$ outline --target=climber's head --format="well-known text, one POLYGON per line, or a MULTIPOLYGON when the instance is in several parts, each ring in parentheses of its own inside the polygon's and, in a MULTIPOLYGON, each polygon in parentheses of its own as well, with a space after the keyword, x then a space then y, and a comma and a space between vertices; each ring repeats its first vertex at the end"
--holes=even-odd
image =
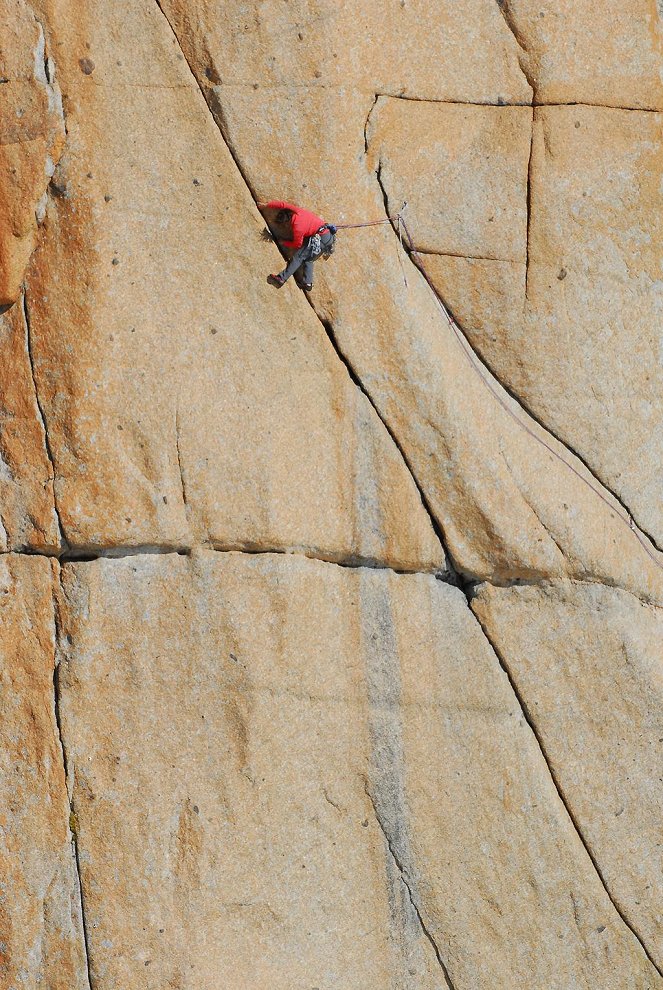
POLYGON ((291 210, 285 209, 280 209, 276 215, 275 219, 276 223, 284 225, 290 223, 292 219, 293 214, 291 210))

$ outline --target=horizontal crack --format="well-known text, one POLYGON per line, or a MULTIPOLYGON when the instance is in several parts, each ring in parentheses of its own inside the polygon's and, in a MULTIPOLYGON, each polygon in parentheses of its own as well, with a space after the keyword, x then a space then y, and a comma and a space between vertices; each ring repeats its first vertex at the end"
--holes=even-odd
POLYGON ((119 545, 102 548, 72 547, 60 552, 39 548, 25 550, 3 551, 0 556, 37 556, 58 559, 61 564, 93 562, 100 559, 113 560, 139 556, 191 556, 197 551, 210 551, 229 554, 234 553, 256 556, 281 555, 315 560, 342 568, 355 569, 363 568, 389 571, 399 575, 414 574, 426 574, 448 583, 456 584, 455 574, 433 568, 429 569, 398 567, 376 558, 357 555, 346 556, 322 550, 297 547, 269 547, 240 543, 222 543, 212 541, 189 546, 166 544, 119 545))

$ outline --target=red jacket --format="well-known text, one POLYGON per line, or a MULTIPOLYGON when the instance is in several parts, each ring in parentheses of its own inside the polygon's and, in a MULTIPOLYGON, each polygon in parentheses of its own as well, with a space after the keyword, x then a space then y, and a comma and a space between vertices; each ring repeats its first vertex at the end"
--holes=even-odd
POLYGON ((284 246, 296 249, 301 247, 305 238, 315 234, 326 222, 311 212, 295 205, 281 201, 270 201, 266 207, 277 209, 286 209, 292 211, 292 240, 282 242, 284 246))

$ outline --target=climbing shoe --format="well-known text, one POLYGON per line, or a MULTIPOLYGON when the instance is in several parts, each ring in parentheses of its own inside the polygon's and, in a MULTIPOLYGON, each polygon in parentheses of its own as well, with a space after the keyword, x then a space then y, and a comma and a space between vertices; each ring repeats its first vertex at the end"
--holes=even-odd
POLYGON ((313 283, 303 283, 302 282, 301 287, 305 292, 309 292, 311 291, 313 287, 313 283))
POLYGON ((268 283, 278 288, 282 287, 285 281, 280 274, 270 274, 267 279, 268 283))

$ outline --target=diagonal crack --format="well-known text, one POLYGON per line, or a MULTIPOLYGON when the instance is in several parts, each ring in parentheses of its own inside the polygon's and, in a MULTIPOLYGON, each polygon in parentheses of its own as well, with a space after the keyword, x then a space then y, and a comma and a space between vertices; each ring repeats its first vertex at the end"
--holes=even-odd
MULTIPOLYGON (((61 622, 58 599, 54 586, 52 595, 53 613, 53 627, 55 648, 53 682, 54 713, 65 778, 65 789, 67 794, 69 809, 68 831, 71 844, 80 906, 84 953, 89 989, 94 990, 90 959, 90 945, 85 908, 85 901, 81 877, 80 857, 77 830, 77 821, 73 793, 73 782, 70 790, 69 763, 60 714, 60 660, 58 654, 58 645, 61 641, 61 622)), ((57 570, 57 576, 53 573, 53 582, 57 581, 63 594, 60 565, 54 562, 53 568, 57 570)))
MULTIPOLYGON (((485 386, 520 428, 541 444, 560 462, 577 477, 606 505, 609 510, 629 528, 646 553, 656 566, 663 569, 663 564, 654 551, 663 552, 651 534, 637 523, 629 508, 591 469, 580 454, 547 426, 514 391, 502 383, 490 364, 478 353, 458 322, 454 318, 452 329, 485 386), (495 382, 512 399, 520 412, 536 423, 547 436, 555 439, 564 452, 575 458, 587 472, 589 480, 567 459, 537 435, 523 419, 502 402, 495 388, 495 382), (615 505, 609 500, 608 495, 614 500, 615 505)), ((449 317, 449 310, 422 265, 418 264, 414 256, 420 254, 413 243, 407 244, 407 238, 402 243, 412 264, 420 271, 440 305, 449 317)), ((379 161, 376 171, 376 177, 382 193, 386 216, 390 216, 388 194, 382 179, 382 169, 379 161)))
POLYGON ((24 289, 22 297, 22 308, 26 332, 26 347, 38 414, 43 432, 45 448, 51 470, 51 478, 53 497, 53 506, 57 521, 59 534, 62 547, 67 547, 68 543, 64 532, 59 509, 56 488, 56 475, 55 462, 51 446, 44 409, 41 400, 37 383, 32 345, 31 323, 26 290, 24 289))
POLYGON ((497 6, 508 29, 512 35, 518 47, 518 62, 521 70, 525 78, 533 93, 533 102, 536 102, 536 81, 529 65, 529 58, 530 54, 520 31, 513 13, 510 7, 509 0, 496 0, 497 6))
MULTIPOLYGON (((313 312, 321 324, 337 356, 346 369, 351 380, 363 394, 395 445, 420 496, 422 504, 428 516, 434 532, 447 557, 449 553, 441 528, 431 508, 402 447, 391 429, 378 410, 369 393, 352 367, 349 360, 342 350, 334 333, 330 322, 326 320, 317 312, 313 300, 306 294, 304 294, 313 312)), ((161 0, 154 0, 166 20, 195 81, 206 103, 240 175, 257 206, 259 200, 230 140, 222 106, 218 100, 212 105, 211 99, 202 86, 180 43, 179 38, 161 4, 161 0)), ((377 95, 373 100, 371 111, 377 102, 377 95)), ((370 110, 366 122, 367 128, 370 110)))
POLYGON ((615 911, 637 941, 648 960, 662 978, 663 971, 657 964, 645 941, 614 896, 591 847, 583 832, 581 825, 566 795, 557 775, 533 716, 519 689, 515 678, 506 658, 492 639, 486 627, 479 616, 472 607, 471 595, 468 595, 468 605, 497 661, 504 672, 524 717, 535 739, 560 800, 607 896, 615 911))
POLYGON ((454 986, 451 980, 448 969, 443 959, 436 941, 424 919, 420 908, 414 896, 411 884, 406 871, 396 851, 378 810, 377 804, 366 782, 365 791, 370 802, 377 822, 390 855, 396 867, 401 880, 407 892, 408 898, 424 935, 431 946, 444 977, 447 988, 454 990, 454 986))
POLYGON ((187 499, 186 486, 183 471, 181 453, 180 432, 179 401, 176 407, 175 418, 176 448, 177 459, 182 497, 183 503, 186 508, 187 505, 187 499))

